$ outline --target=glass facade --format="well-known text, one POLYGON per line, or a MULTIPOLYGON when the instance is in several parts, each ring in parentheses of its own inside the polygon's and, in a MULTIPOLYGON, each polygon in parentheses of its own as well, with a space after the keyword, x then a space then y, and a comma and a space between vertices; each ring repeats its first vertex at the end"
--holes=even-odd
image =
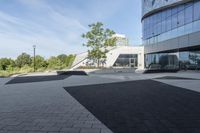
POLYGON ((160 69, 165 70, 177 69, 190 70, 199 70, 200 68, 200 51, 184 51, 184 52, 166 53, 149 54, 145 56, 145 67, 151 70, 157 69, 156 70, 160 69))
POLYGON ((162 7, 172 4, 178 2, 183 1, 181 0, 142 0, 142 6, 143 4, 142 13, 143 16, 147 13, 159 8, 162 7))
POLYGON ((136 54, 120 54, 116 61, 115 60, 114 67, 137 67, 138 65, 138 55, 136 54))
POLYGON ((194 32, 200 31, 200 0, 194 0, 194 1, 179 5, 165 10, 161 11, 143 19, 142 21, 143 27, 143 44, 146 45, 157 43, 163 41, 174 38, 194 32))

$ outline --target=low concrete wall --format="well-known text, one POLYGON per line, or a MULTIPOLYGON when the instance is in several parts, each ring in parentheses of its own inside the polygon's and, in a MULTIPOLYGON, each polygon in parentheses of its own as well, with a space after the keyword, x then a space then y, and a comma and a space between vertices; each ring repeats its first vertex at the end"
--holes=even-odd
POLYGON ((95 74, 102 74, 117 73, 135 73, 135 69, 133 68, 108 68, 104 69, 98 69, 87 71, 89 72, 85 71, 88 73, 95 74))

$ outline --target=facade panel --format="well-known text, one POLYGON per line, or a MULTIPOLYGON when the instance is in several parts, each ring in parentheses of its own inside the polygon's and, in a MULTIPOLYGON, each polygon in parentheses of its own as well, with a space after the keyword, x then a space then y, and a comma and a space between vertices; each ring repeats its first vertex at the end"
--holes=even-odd
POLYGON ((145 67, 151 69, 180 69, 184 67, 188 69, 200 68, 199 54, 200 48, 200 38, 199 40, 200 32, 200 0, 189 0, 181 2, 181 0, 143 0, 143 15, 146 16, 142 19, 143 27, 143 43, 145 51, 145 67), (163 8, 162 10, 158 10, 152 14, 147 14, 150 12, 161 8, 167 6, 167 8, 163 8), (187 57, 187 63, 184 64, 185 61, 181 61, 184 56, 187 57), (173 4, 173 6, 169 5, 173 4), (192 62, 191 60, 195 60, 192 62))
POLYGON ((174 3, 182 1, 183 0, 142 0, 142 7, 143 5, 142 12, 143 16, 148 13, 154 10, 165 6, 170 5, 174 3))

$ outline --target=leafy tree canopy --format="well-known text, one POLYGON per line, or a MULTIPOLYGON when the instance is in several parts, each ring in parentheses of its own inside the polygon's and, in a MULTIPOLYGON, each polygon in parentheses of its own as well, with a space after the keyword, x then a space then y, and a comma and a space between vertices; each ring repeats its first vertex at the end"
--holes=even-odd
POLYGON ((16 65, 21 68, 22 67, 25 65, 31 65, 32 60, 31 62, 31 56, 29 54, 23 53, 20 55, 19 55, 15 61, 16 65))
POLYGON ((57 57, 61 62, 65 64, 66 63, 67 55, 63 54, 59 55, 57 57))
POLYGON ((99 61, 102 59, 106 59, 106 53, 108 52, 107 47, 111 46, 115 46, 116 44, 116 39, 111 37, 116 33, 112 30, 108 29, 104 29, 103 24, 104 23, 98 22, 90 25, 89 24, 90 31, 89 31, 81 36, 88 41, 87 42, 86 44, 82 44, 87 47, 88 47, 88 56, 89 58, 97 60, 97 64, 99 68, 99 61))
MULTIPOLYGON (((40 55, 36 55, 35 58, 35 66, 36 70, 42 68, 47 68, 48 65, 46 60, 41 56, 40 55)), ((32 57, 32 66, 34 66, 33 61, 34 60, 32 57)))
POLYGON ((48 61, 48 68, 54 69, 58 69, 62 68, 62 63, 57 57, 53 56, 49 58, 48 61))
POLYGON ((0 61, 0 70, 5 70, 9 67, 14 67, 15 66, 15 62, 11 59, 5 58, 1 58, 0 61))

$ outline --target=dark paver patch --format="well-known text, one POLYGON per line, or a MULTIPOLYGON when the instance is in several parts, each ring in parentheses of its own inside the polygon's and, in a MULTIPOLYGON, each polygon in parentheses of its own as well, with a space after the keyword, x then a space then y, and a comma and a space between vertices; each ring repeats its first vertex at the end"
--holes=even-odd
POLYGON ((87 76, 87 73, 84 71, 57 71, 57 74, 60 75, 78 75, 87 76))
POLYGON ((179 80, 200 80, 200 79, 190 78, 181 77, 171 76, 166 76, 162 77, 154 78, 156 79, 166 79, 179 80))
POLYGON ((38 82, 49 81, 58 80, 62 80, 69 77, 70 76, 62 75, 50 75, 46 76, 34 76, 20 77, 16 77, 13 79, 7 82, 6 84, 10 84, 25 83, 38 82))
POLYGON ((84 106, 92 113, 102 122, 115 133, 199 133, 200 129, 200 94, 197 92, 169 85, 155 81, 151 80, 142 80, 140 81, 133 81, 129 82, 113 83, 97 85, 92 85, 72 87, 66 88, 64 89, 68 92, 84 106))

